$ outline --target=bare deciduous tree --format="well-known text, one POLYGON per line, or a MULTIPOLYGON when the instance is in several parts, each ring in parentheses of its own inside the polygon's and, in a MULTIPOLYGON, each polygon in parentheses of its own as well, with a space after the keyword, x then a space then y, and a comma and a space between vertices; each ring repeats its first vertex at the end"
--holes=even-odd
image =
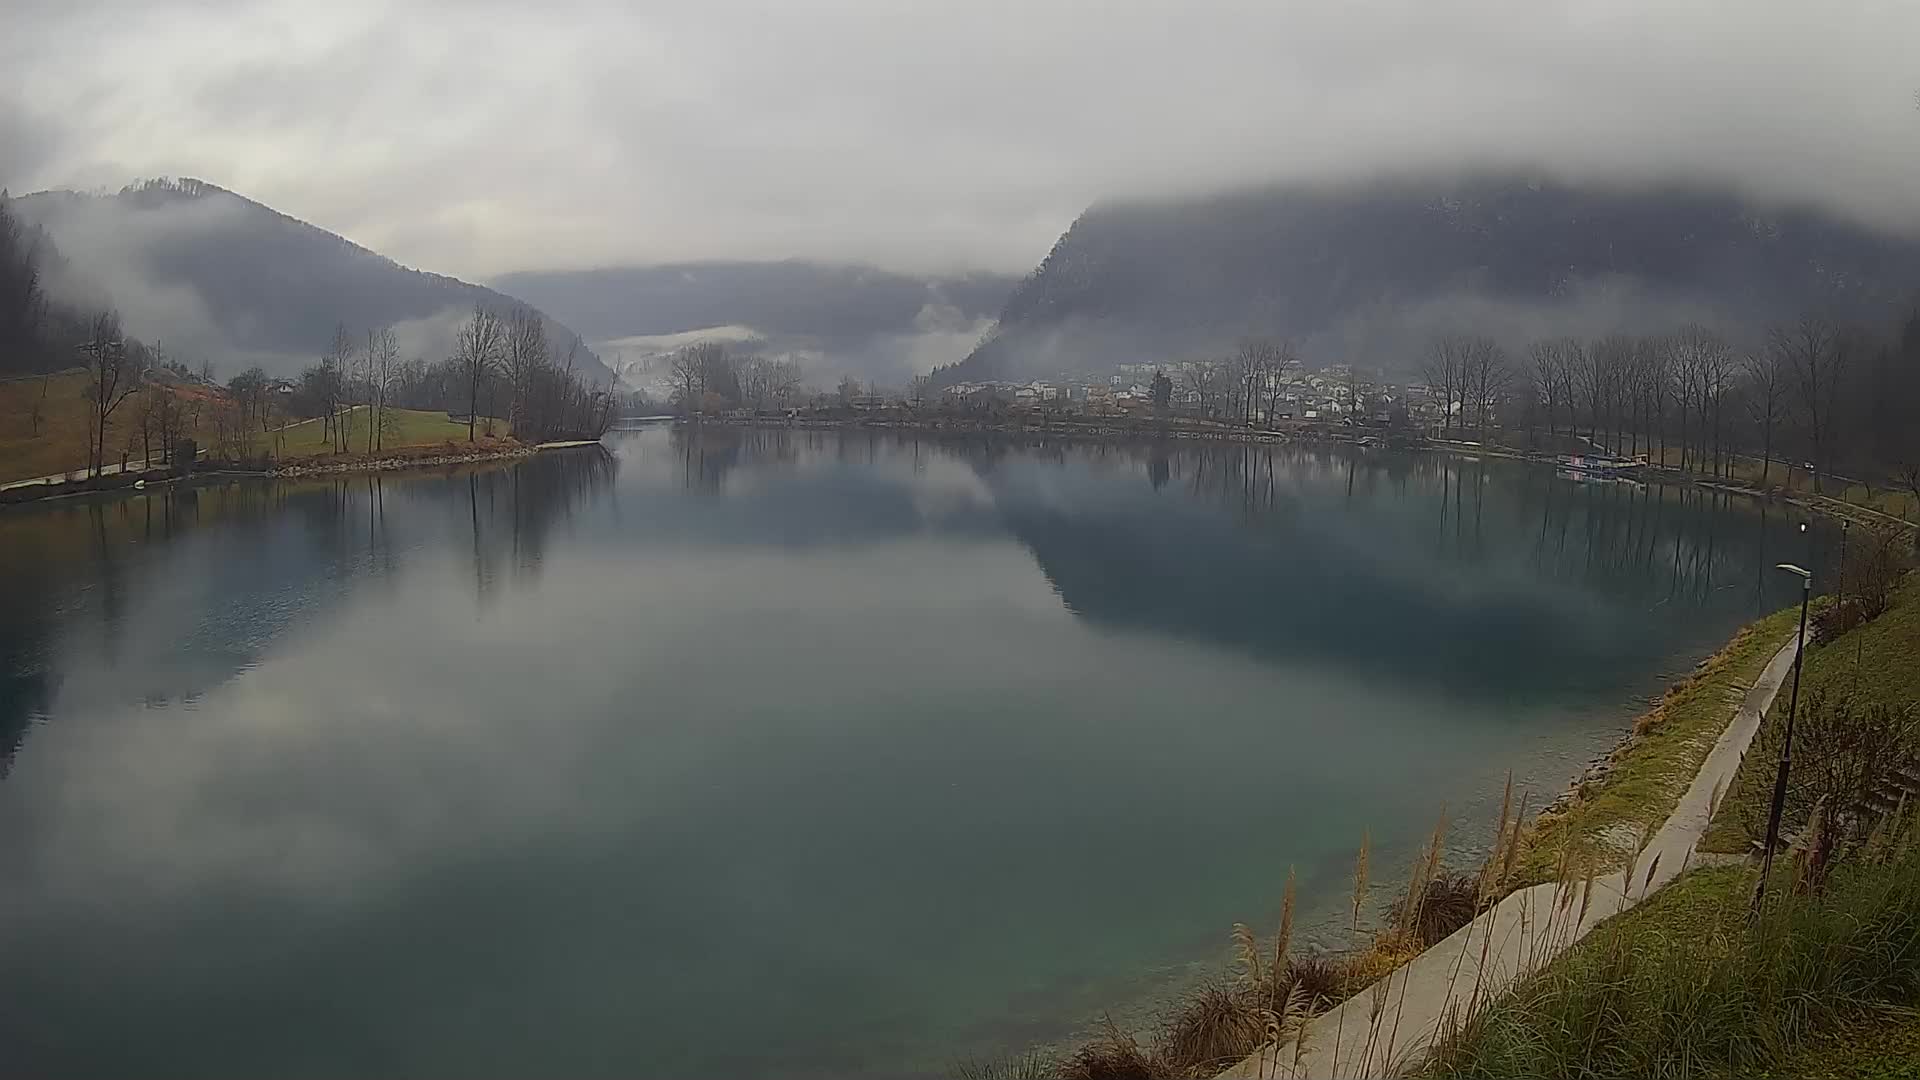
POLYGON ((85 391, 89 407, 90 437, 90 470, 92 475, 99 476, 103 463, 107 423, 115 410, 141 383, 140 363, 123 338, 118 313, 102 311, 88 322, 86 335, 79 348, 85 368, 85 391))
POLYGON ((535 416, 534 390, 538 375, 549 363, 549 347, 543 318, 529 306, 518 305, 509 313, 506 330, 505 353, 505 372, 510 394, 508 417, 510 432, 522 438, 541 426, 535 416))
POLYGON ((1725 467, 1722 438, 1724 431, 1723 417, 1726 396, 1734 386, 1735 364, 1728 345, 1716 335, 1711 335, 1711 346, 1701 355, 1700 384, 1702 407, 1701 460, 1704 464, 1708 457, 1710 435, 1711 471, 1716 476, 1723 475, 1725 467))
POLYGON ((367 353, 368 394, 371 413, 368 440, 369 454, 382 448, 388 422, 387 401, 399 376, 400 363, 398 338, 391 326, 369 329, 367 353))
POLYGON ((229 396, 239 409, 243 420, 250 426, 265 432, 264 405, 268 393, 269 381, 263 368, 255 366, 242 371, 230 380, 227 387, 229 396))
POLYGON ((1665 369, 1671 381, 1671 391, 1680 419, 1680 469, 1701 469, 1711 447, 1722 396, 1731 380, 1732 370, 1731 352, 1725 341, 1712 330, 1696 325, 1687 325, 1664 340, 1665 369))
POLYGON ((1789 373, 1784 365, 1784 358, 1778 350, 1769 348, 1747 355, 1743 361, 1749 392, 1746 396, 1749 414, 1760 432, 1763 468, 1759 483, 1763 488, 1767 484, 1773 452, 1775 431, 1784 410, 1789 387, 1789 373))
POLYGON ((1810 312, 1791 324, 1769 329, 1769 347, 1790 374, 1793 397, 1811 453, 1811 479, 1814 492, 1820 491, 1820 472, 1828 461, 1836 401, 1850 353, 1834 323, 1822 316, 1810 312))
POLYGON ((725 363, 727 350, 718 342, 699 342, 679 349, 671 356, 670 371, 674 395, 690 419, 699 417, 707 387, 707 380, 710 373, 725 363))
POLYGON ((1200 406, 1203 411, 1210 415, 1224 405, 1224 384, 1227 380, 1225 372, 1220 365, 1211 361, 1197 361, 1182 369, 1182 387, 1189 402, 1200 406))
POLYGON ((469 425, 469 442, 474 441, 481 390, 500 368, 506 351, 506 331, 498 315, 481 305, 476 305, 473 314, 457 331, 453 359, 466 388, 469 425))
POLYGON ((328 351, 321 358, 319 376, 312 384, 319 397, 323 415, 323 437, 330 438, 334 452, 346 452, 348 439, 347 417, 342 415, 343 407, 350 409, 346 404, 351 369, 357 351, 353 340, 344 323, 337 323, 328 351))
POLYGON ((1535 401, 1546 410, 1548 434, 1550 439, 1556 435, 1556 419, 1559 407, 1564 403, 1562 390, 1566 377, 1566 368, 1569 352, 1564 339, 1537 340, 1528 345, 1529 374, 1535 401))
POLYGON ((1453 347, 1454 338, 1440 337, 1430 342, 1422 358, 1421 369, 1430 396, 1438 392, 1443 414, 1442 429, 1447 431, 1451 427, 1464 373, 1461 361, 1453 347))
MULTIPOLYGON (((800 368, 796 360, 755 355, 745 358, 739 365, 742 392, 748 405, 757 410, 775 406, 785 406, 800 384, 800 368)), ((925 383, 916 380, 914 392, 924 394, 925 383)))
POLYGON ((1264 381, 1261 388, 1261 406, 1264 422, 1271 424, 1279 410, 1280 401, 1285 391, 1285 375, 1291 365, 1298 361, 1291 340, 1283 340, 1264 343, 1269 350, 1264 381))
POLYGON ((1512 379, 1512 371, 1503 349, 1490 338, 1482 336, 1465 336, 1454 339, 1452 347, 1459 359, 1463 402, 1469 403, 1473 411, 1477 431, 1484 439, 1488 416, 1508 390, 1512 379))

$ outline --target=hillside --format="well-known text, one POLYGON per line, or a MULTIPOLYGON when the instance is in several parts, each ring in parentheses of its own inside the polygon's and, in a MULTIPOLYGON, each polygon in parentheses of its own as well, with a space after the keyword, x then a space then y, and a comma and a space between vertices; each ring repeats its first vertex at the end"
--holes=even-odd
MULTIPOLYGON (((272 374, 290 375, 323 352, 338 321, 363 334, 366 327, 395 324, 405 354, 436 359, 446 354, 453 326, 478 303, 505 310, 515 299, 479 285, 406 267, 343 238, 211 184, 185 180, 148 182, 105 196, 53 190, 20 197, 10 205, 25 222, 43 227, 66 258, 66 271, 47 283, 51 294, 88 305, 109 304, 120 310, 129 333, 164 346, 194 367, 204 358, 226 375, 257 362, 272 374)), ((604 382, 611 374, 596 357, 586 356, 588 381, 604 382)), ((549 317, 549 334, 557 343, 571 340, 574 331, 549 317)))
POLYGON ((1079 218, 1007 301, 997 333, 940 378, 1025 377, 1117 363, 1162 361, 1219 350, 1251 333, 1293 338, 1311 364, 1349 361, 1390 369, 1411 367, 1424 341, 1435 333, 1465 330, 1491 334, 1515 346, 1542 334, 1664 329, 1685 321, 1709 322, 1734 335, 1813 304, 1831 304, 1859 315, 1893 317, 1920 286, 1920 242, 1874 233, 1806 210, 1761 210, 1724 191, 1674 187, 1651 190, 1586 189, 1534 179, 1381 182, 1340 188, 1275 187, 1180 201, 1096 205, 1079 218))
POLYGON ((773 262, 717 262, 510 274, 495 283, 580 330, 607 360, 643 368, 648 359, 705 330, 719 337, 758 339, 767 350, 802 354, 815 381, 843 371, 864 379, 896 380, 960 358, 986 333, 1017 280, 1011 276, 985 273, 943 276, 916 276, 864 266, 834 265, 793 260, 773 262))

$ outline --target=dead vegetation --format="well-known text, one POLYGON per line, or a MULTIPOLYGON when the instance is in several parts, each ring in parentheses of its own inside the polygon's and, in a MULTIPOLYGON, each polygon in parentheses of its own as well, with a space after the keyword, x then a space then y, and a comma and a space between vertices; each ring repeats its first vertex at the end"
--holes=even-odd
POLYGON ((1288 872, 1278 924, 1269 938, 1244 923, 1231 928, 1231 974, 1202 983, 1168 1008, 1144 1034, 1123 1030, 1108 1017, 1095 1037, 1065 1057, 1051 1061, 1023 1057, 1002 1066, 967 1065, 955 1070, 959 1077, 1042 1076, 1065 1080, 1186 1080, 1210 1076, 1258 1055, 1260 1076, 1294 1075, 1308 1048, 1308 1021, 1371 986, 1367 1059, 1354 1064, 1359 1076, 1386 1063, 1371 1058, 1392 1040, 1385 1027, 1387 974, 1466 925, 1500 894, 1513 869, 1518 817, 1510 779, 1502 806, 1495 850, 1476 873, 1453 871, 1446 866, 1447 816, 1443 813, 1377 926, 1364 925, 1372 890, 1370 842, 1364 837, 1356 859, 1349 904, 1355 947, 1341 952, 1295 952, 1296 893, 1294 875, 1288 872))

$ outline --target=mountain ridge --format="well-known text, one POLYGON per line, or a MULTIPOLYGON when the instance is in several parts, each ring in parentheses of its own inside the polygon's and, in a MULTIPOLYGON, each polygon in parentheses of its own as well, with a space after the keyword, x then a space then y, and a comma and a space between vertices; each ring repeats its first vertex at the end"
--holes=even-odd
POLYGON ((794 258, 768 261, 708 260, 563 271, 529 271, 497 276, 495 285, 524 297, 580 329, 620 367, 623 355, 639 366, 694 336, 752 340, 769 351, 804 356, 810 377, 846 373, 861 378, 899 381, 939 363, 960 359, 989 329, 1017 279, 1012 275, 995 273, 911 274, 864 264, 794 258))
POLYGON ((938 381, 1026 377, 1084 369, 1105 362, 1167 362, 1225 351, 1241 336, 1292 338, 1312 365, 1348 361, 1390 369, 1411 369, 1425 341, 1439 332, 1489 333, 1515 349, 1535 336, 1659 330, 1698 320, 1738 335, 1813 305, 1891 316, 1920 288, 1920 240, 1872 231, 1805 208, 1764 209, 1722 188, 1677 184, 1635 189, 1580 186, 1516 175, 1381 180, 1347 186, 1271 185, 1182 199, 1094 204, 1065 231, 1036 269, 1014 288, 992 334, 958 364, 937 373, 938 381))
MULTIPOLYGON (((50 189, 9 199, 22 220, 43 228, 63 255, 71 272, 49 283, 50 292, 91 306, 112 305, 121 311, 130 333, 167 344, 171 351, 196 361, 204 357, 229 372, 258 363, 274 375, 290 375, 323 353, 338 322, 359 333, 369 326, 395 325, 405 353, 438 360, 450 348, 453 327, 479 303, 502 311, 522 301, 483 285, 416 268, 214 183, 187 178, 139 182, 109 194, 50 189)), ((590 349, 575 357, 590 382, 607 383, 613 374, 590 349)), ((550 337, 561 352, 576 332, 544 311, 550 337)))

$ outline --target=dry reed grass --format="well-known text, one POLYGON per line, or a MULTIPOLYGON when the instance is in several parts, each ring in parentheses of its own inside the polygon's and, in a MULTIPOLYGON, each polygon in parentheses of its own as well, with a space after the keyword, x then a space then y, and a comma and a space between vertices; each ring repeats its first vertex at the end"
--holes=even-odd
MULTIPOLYGON (((1392 976, 1409 961, 1466 925, 1506 891, 1519 852, 1527 795, 1522 792, 1517 813, 1511 777, 1501 800, 1493 850, 1476 873, 1451 871, 1444 867, 1449 820, 1442 812, 1378 927, 1365 927, 1366 904, 1373 888, 1371 834, 1363 834, 1355 860, 1345 922, 1363 941, 1352 951, 1291 955, 1297 918, 1297 879, 1289 869, 1276 931, 1266 942, 1247 924, 1237 922, 1230 931, 1231 980, 1203 982, 1164 1012, 1143 1040, 1107 1020, 1098 1036, 1062 1061, 1047 1063, 1022 1058, 1015 1076, 1043 1075, 1065 1080, 1118 1080, 1207 1078, 1251 1057, 1261 1077, 1295 1074, 1311 1048, 1306 1039, 1308 1021, 1360 992, 1368 992, 1366 1045, 1358 1062, 1333 1062, 1339 1075, 1372 1075, 1387 1067, 1385 1048, 1394 1044, 1398 1008, 1389 1008, 1396 991, 1404 1001, 1405 983, 1395 986, 1392 976)), ((1565 921, 1572 922, 1579 861, 1565 854, 1562 864, 1565 921)), ((971 1065, 962 1077, 987 1078, 1002 1075, 971 1065)), ((1344 1030, 1333 1032, 1335 1055, 1341 1051, 1344 1030)))

